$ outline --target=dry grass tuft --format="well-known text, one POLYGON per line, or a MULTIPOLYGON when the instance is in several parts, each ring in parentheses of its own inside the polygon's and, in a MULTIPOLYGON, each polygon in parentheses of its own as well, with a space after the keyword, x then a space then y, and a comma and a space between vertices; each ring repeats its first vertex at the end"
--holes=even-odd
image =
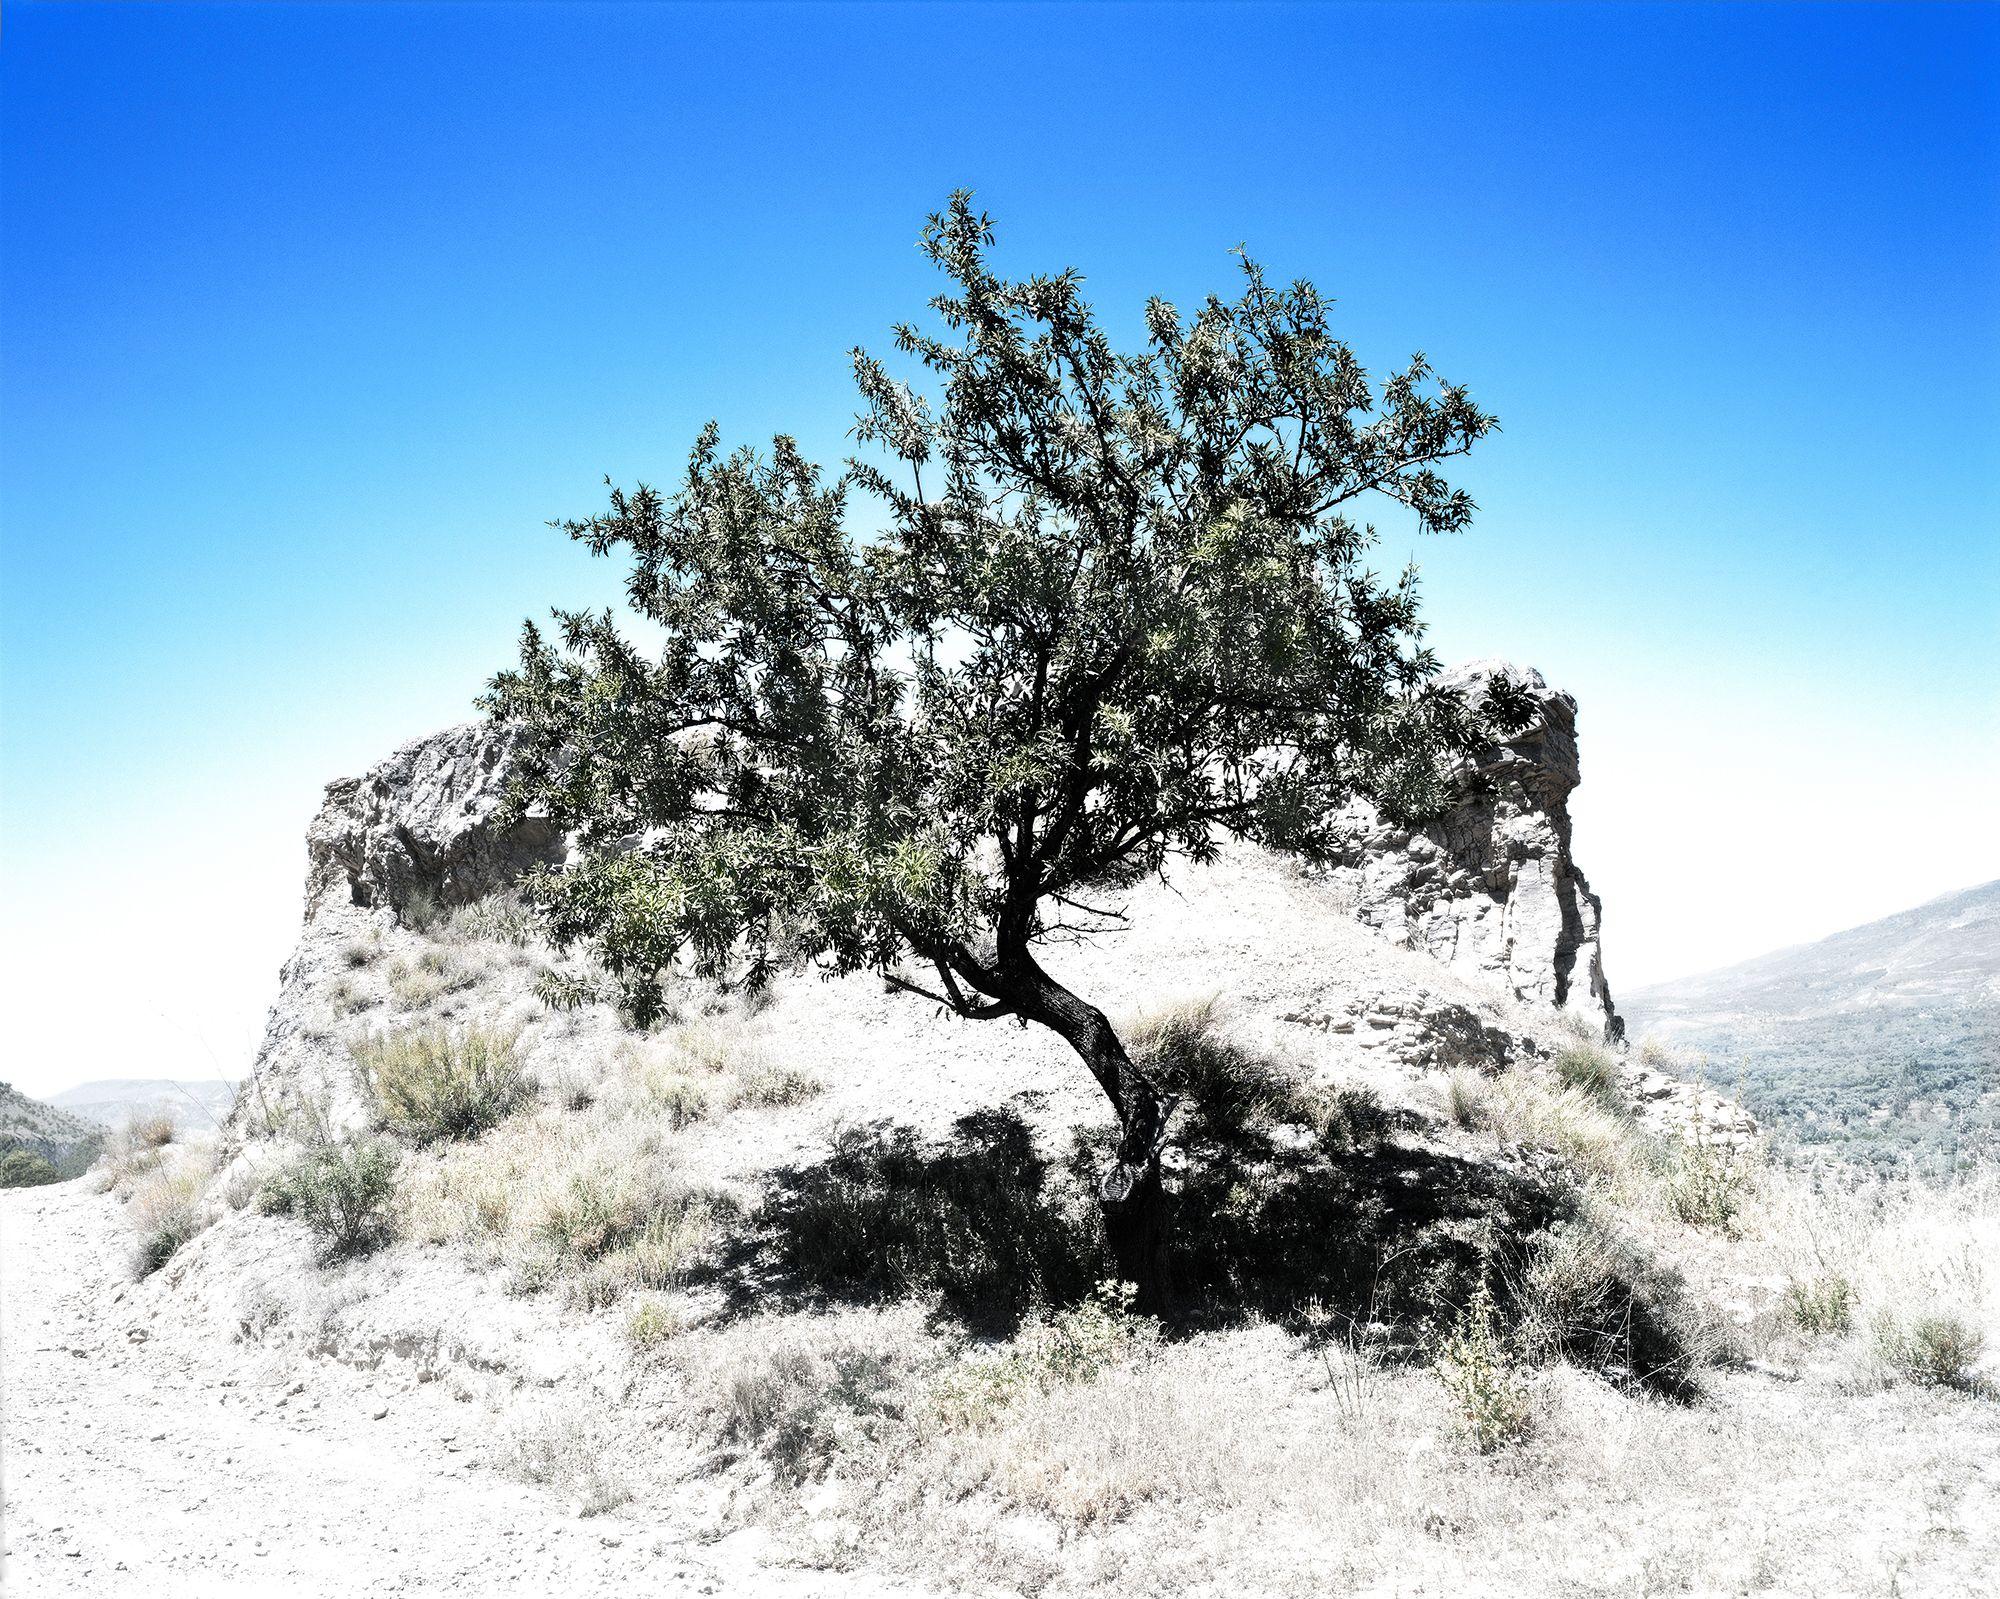
POLYGON ((135 1275, 144 1277, 161 1268, 184 1245, 205 1228, 212 1219, 204 1207, 204 1190, 213 1171, 212 1152, 206 1148, 184 1149, 176 1160, 164 1161, 134 1182, 126 1215, 137 1237, 133 1260, 135 1275))
POLYGON ((578 1515, 588 1517, 606 1513, 631 1500, 631 1486, 612 1463, 592 1424, 569 1406, 551 1403, 529 1407, 516 1414, 503 1432, 499 1463, 503 1472, 520 1480, 549 1488, 571 1504, 578 1515))
POLYGON ((352 1053, 376 1100, 385 1126, 421 1145, 441 1140, 472 1137, 494 1126, 524 1102, 532 1091, 519 1062, 516 1035, 470 1026, 458 1031, 432 1027, 376 1038, 355 1046, 352 1053))

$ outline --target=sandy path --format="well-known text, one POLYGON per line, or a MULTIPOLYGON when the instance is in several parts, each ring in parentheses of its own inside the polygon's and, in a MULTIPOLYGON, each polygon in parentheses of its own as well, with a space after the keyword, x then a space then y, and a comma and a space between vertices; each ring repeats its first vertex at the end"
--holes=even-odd
POLYGON ((641 1594, 855 1595, 854 1578, 764 1567, 745 1536, 697 1546, 682 1533, 621 1515, 578 1520, 545 1494, 469 1466, 415 1406, 377 1403, 360 1374, 312 1361, 295 1387, 246 1370, 243 1346, 193 1335, 154 1292, 133 1287, 124 1268, 127 1238, 117 1204, 80 1183, 0 1192, 0 1401, 4 1406, 4 1592, 9 1595, 144 1595, 641 1594))

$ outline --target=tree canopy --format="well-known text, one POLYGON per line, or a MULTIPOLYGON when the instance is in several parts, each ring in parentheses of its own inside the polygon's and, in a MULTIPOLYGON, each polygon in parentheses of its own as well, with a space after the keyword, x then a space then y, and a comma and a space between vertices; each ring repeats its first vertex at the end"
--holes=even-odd
POLYGON ((629 605, 662 639, 642 650, 609 612, 557 612, 553 638, 526 626, 519 666, 496 676, 485 705, 520 734, 516 804, 542 808, 579 841, 573 862, 531 886, 556 941, 591 947, 640 1019, 657 1013, 670 971, 757 983, 778 969, 873 970, 968 1017, 1016 1016, 1054 1028, 1077 1049, 1112 1099, 1126 1136, 1103 1197, 1117 1205, 1155 1182, 1168 1105, 1095 1009, 1047 976, 1034 952, 1056 936, 1086 935, 1116 913, 1105 899, 1180 858, 1207 860, 1224 834, 1316 859, 1337 844, 1339 811, 1359 795, 1398 819, 1421 820, 1451 799, 1462 755, 1522 710, 1501 690, 1477 715, 1439 683, 1419 614, 1414 570, 1383 578, 1368 567, 1367 501, 1404 506, 1426 533, 1464 530, 1475 507, 1435 470, 1497 426, 1460 386, 1437 380, 1421 356, 1377 386, 1329 326, 1329 305, 1308 282, 1277 288, 1245 257, 1240 292, 1184 312, 1158 298, 1146 305, 1144 347, 1121 353, 1098 324, 1075 270, 1009 281, 993 268, 993 225, 962 192, 926 224, 920 247, 949 279, 929 325, 895 328, 900 368, 856 350, 858 455, 830 474, 787 438, 726 453, 711 424, 672 491, 613 488, 606 511, 556 525, 594 552, 627 560, 629 605))

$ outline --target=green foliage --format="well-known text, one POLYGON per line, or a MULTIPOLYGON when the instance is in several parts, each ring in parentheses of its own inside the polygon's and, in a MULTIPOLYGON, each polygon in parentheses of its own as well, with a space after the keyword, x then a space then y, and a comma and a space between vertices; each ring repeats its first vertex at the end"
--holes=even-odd
POLYGON ((386 1127, 421 1144, 475 1136, 496 1124, 526 1101, 531 1089, 519 1063, 514 1035, 470 1026, 457 1032, 442 1028, 421 1029, 366 1041, 353 1049, 376 1100, 386 1127))
POLYGON ((1480 1453, 1491 1453, 1526 1436, 1533 1418, 1529 1392, 1501 1338, 1491 1294, 1482 1283, 1451 1333, 1438 1345, 1433 1368, 1453 1402, 1466 1437, 1480 1453))
POLYGON ((1795 1278, 1788 1282, 1785 1294, 1786 1308, 1793 1322, 1805 1331, 1817 1334, 1838 1334, 1847 1332, 1852 1325, 1856 1296, 1852 1282, 1842 1273, 1827 1271, 1803 1279, 1795 1278))
POLYGON ((1665 1148, 1662 1192, 1669 1211, 1678 1219, 1690 1225, 1728 1231, 1734 1228, 1752 1185, 1753 1169, 1750 1159, 1730 1145, 1715 1141, 1676 1138, 1665 1148))
POLYGON ((704 975, 749 978, 801 963, 893 973, 906 955, 938 970, 936 997, 971 1016, 1013 1011, 1040 1022, 1024 952, 1061 925, 1103 926, 1089 895, 1145 878, 1175 854, 1207 859, 1218 829, 1312 857, 1330 847, 1332 813, 1359 792, 1401 818, 1434 813, 1452 796, 1453 757, 1522 710, 1504 686, 1478 715, 1436 682, 1410 575, 1384 582, 1366 564, 1376 534, 1356 517, 1370 496, 1407 508, 1422 531, 1460 531, 1474 508, 1434 470, 1490 432, 1495 422, 1420 359, 1376 386, 1329 328, 1327 304, 1308 283, 1277 289, 1247 260, 1237 299, 1210 298, 1191 314, 1151 301, 1142 350, 1114 351, 1070 272, 1009 282, 991 270, 992 226, 960 195, 925 228, 922 247, 953 284, 933 302, 941 332, 898 327, 896 344, 921 377, 915 388, 858 352, 859 442, 875 454, 830 478, 781 436, 768 455, 723 452, 711 425, 674 492, 614 490, 606 513, 561 525, 596 554, 624 553, 631 607, 665 637, 650 660, 604 614, 558 613, 555 642, 527 627, 518 668, 496 676, 485 705, 523 733, 514 805, 538 804, 579 842, 577 859, 529 888, 557 945, 590 945, 642 1022, 664 1007, 663 974, 683 957, 704 975))
POLYGON ((29 1150, 13 1148, 0 1155, 0 1188, 10 1188, 43 1185, 61 1180, 61 1174, 53 1164, 41 1155, 29 1150))
POLYGON ((956 1427, 983 1425, 1015 1403, 1061 1385, 1089 1382, 1109 1367, 1132 1358, 1155 1345, 1159 1330, 1156 1323, 1136 1313, 1133 1286, 1106 1280, 1085 1301, 1023 1327, 1015 1339, 992 1352, 961 1363, 942 1375, 933 1387, 932 1401, 941 1421, 956 1427))
POLYGON ((1554 1059, 1553 1068, 1556 1075, 1565 1085, 1602 1098, 1615 1097, 1617 1085, 1614 1062, 1604 1050, 1586 1045, 1564 1048, 1554 1059))
POLYGON ((1872 1329, 1874 1346, 1879 1357, 1900 1376, 1919 1386, 1965 1388, 1974 1386, 1974 1372, 1985 1345, 1984 1334, 1966 1318, 1951 1312, 1926 1311, 1906 1316, 1885 1313, 1877 1316, 1872 1329))
POLYGON ((380 1245, 390 1237, 398 1158, 396 1149, 380 1138, 317 1137, 303 1151, 265 1179, 258 1198, 265 1213, 295 1216, 309 1226, 330 1258, 358 1254, 380 1245))

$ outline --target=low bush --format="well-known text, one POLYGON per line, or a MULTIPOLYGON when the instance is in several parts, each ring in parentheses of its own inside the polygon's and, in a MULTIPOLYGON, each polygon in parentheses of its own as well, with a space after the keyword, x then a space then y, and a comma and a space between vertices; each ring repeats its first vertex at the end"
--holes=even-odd
POLYGON ((375 1098, 385 1126, 421 1145, 447 1139, 468 1138, 484 1132, 526 1102, 533 1091, 519 1063, 515 1035, 477 1027, 455 1031, 434 1027, 373 1039, 355 1047, 353 1054, 375 1098))
POLYGON ((1856 1294, 1853 1283, 1839 1272, 1823 1271, 1805 1278, 1793 1278, 1788 1282, 1785 1293, 1786 1311, 1793 1323, 1805 1331, 1816 1334, 1843 1334, 1852 1326, 1856 1294))
POLYGON ((1984 1334, 1966 1318, 1954 1312, 1929 1310, 1906 1315, 1888 1311, 1878 1314, 1872 1328, 1874 1352, 1895 1374, 1919 1386, 1966 1389, 1974 1386, 1976 1369, 1985 1345, 1984 1334))
POLYGON ((1465 1436, 1480 1453, 1491 1453, 1528 1435, 1532 1418, 1531 1397, 1502 1340, 1490 1292, 1482 1285, 1450 1334, 1439 1344, 1432 1366, 1452 1400, 1465 1436))
POLYGON ((328 1137, 314 1142, 266 1178, 258 1197, 265 1213, 295 1216, 311 1229, 329 1259, 360 1254, 387 1241, 392 1229, 392 1210, 399 1160, 395 1148, 379 1138, 328 1137))
POLYGON ((53 1164, 37 1152, 13 1147, 0 1154, 0 1189, 44 1185, 61 1180, 61 1175, 53 1164))
POLYGON ((1734 1228, 1752 1187, 1753 1165, 1750 1157, 1722 1142, 1702 1141, 1698 1134, 1693 1138, 1675 1138, 1664 1147, 1661 1194, 1669 1213, 1688 1225, 1728 1231, 1734 1228))
POLYGON ((1514 1337, 1524 1359, 1561 1360, 1624 1378, 1640 1386, 1684 1400, 1696 1396, 1703 1373, 1725 1355, 1727 1346, 1720 1325, 1674 1271, 1655 1262, 1597 1207, 1586 1207, 1580 1215, 1557 1223, 1526 1240, 1519 1266, 1505 1280, 1507 1307, 1515 1321, 1514 1337))
POLYGON ((631 1499, 631 1488, 611 1462, 610 1453, 584 1420, 569 1409, 550 1405, 534 1408, 516 1416, 505 1434, 500 1463, 504 1472, 518 1479, 551 1489, 572 1504, 579 1516, 593 1516, 611 1511, 631 1499))
POLYGON ((656 1295, 648 1295, 636 1304, 626 1319, 627 1338, 639 1350, 650 1350, 672 1338, 682 1330, 682 1319, 670 1302, 656 1295))

